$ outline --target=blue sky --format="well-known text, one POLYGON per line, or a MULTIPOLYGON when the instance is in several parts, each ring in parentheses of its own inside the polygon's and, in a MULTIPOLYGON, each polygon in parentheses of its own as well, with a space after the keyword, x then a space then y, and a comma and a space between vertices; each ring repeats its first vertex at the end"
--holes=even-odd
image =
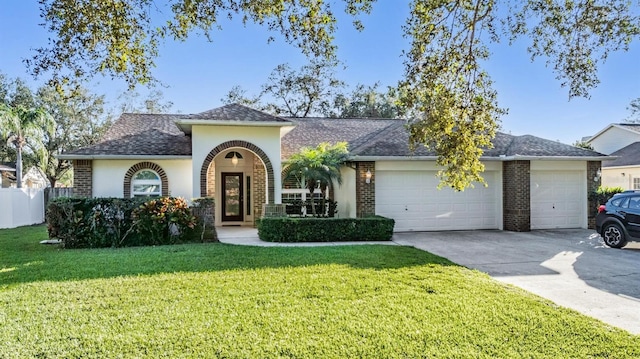
MULTIPOLYGON (((542 61, 531 62, 526 50, 527 42, 522 40, 511 46, 505 43, 492 46, 493 57, 486 65, 498 91, 500 105, 509 109, 509 114, 501 118, 502 131, 516 135, 529 134, 566 143, 572 143, 584 136, 593 135, 610 123, 623 122, 630 114, 626 108, 631 100, 640 96, 640 73, 637 69, 640 50, 637 43, 633 43, 631 51, 612 54, 599 71, 601 84, 592 91, 590 99, 577 98, 569 101, 567 89, 561 88, 560 83, 542 61)), ((252 93, 256 93, 274 68, 280 63, 287 63, 296 68, 305 62, 297 49, 279 40, 268 45, 267 39, 270 34, 263 28, 256 26, 243 27, 237 19, 231 22, 224 20, 221 31, 214 31, 212 44, 201 36, 193 36, 185 43, 166 42, 161 49, 154 75, 169 87, 162 89, 166 100, 173 102, 173 112, 196 113, 220 106, 220 99, 236 84, 252 93)), ((336 40, 339 49, 338 56, 348 67, 337 76, 351 86, 360 83, 368 85, 378 82, 384 87, 396 84, 403 76, 402 49, 408 49, 408 41, 402 37, 402 26, 408 14, 408 2, 382 1, 374 6, 373 14, 362 18, 366 29, 362 32, 354 31, 350 21, 339 22, 336 40)), ((47 32, 41 25, 37 1, 4 0, 0 21, 0 71, 10 77, 20 77, 31 82, 22 60, 33 55, 33 48, 46 46, 47 32)), ((114 105, 119 94, 127 90, 123 81, 100 77, 90 88, 95 94, 106 94, 114 105)), ((38 83, 32 81, 34 89, 38 83)))

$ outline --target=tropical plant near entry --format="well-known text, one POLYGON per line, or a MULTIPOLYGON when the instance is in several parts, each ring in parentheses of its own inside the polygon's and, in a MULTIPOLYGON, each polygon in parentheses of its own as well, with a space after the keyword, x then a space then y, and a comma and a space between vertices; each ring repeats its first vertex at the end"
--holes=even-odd
POLYGON ((42 151, 41 142, 45 131, 50 131, 54 124, 53 120, 50 115, 41 109, 37 108, 26 108, 20 105, 12 107, 5 104, 0 104, 0 128, 7 137, 7 143, 15 148, 17 153, 16 162, 16 182, 17 188, 22 188, 22 156, 24 148, 27 147, 34 151, 42 151))
POLYGON ((309 190, 312 206, 311 206, 313 215, 316 216, 316 207, 313 203, 313 196, 315 189, 319 187, 323 196, 323 209, 327 188, 331 189, 335 180, 340 185, 342 182, 340 168, 347 158, 348 154, 348 146, 346 142, 339 142, 333 145, 324 141, 314 148, 308 147, 302 148, 299 152, 294 154, 284 163, 283 180, 294 179, 299 182, 304 181, 304 188, 309 190))

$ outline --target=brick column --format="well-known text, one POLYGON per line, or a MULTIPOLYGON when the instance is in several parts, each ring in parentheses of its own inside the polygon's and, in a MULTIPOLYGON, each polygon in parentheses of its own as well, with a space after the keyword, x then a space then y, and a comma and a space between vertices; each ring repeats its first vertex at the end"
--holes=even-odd
POLYGON ((508 161, 510 162, 503 162, 503 230, 521 232, 531 231, 530 219, 531 215, 530 184, 530 161, 508 161))
POLYGON ((74 182, 74 196, 85 197, 92 197, 92 160, 73 160, 74 182))
POLYGON ((264 164, 262 162, 258 157, 259 156, 254 155, 253 168, 252 188, 253 192, 253 207, 254 223, 256 219, 262 217, 263 206, 267 201, 266 194, 267 196, 267 175, 264 164))
POLYGON ((375 162, 356 162, 356 209, 357 217, 363 217, 375 215, 375 162), (371 171, 372 175, 370 183, 366 183, 366 175, 367 171, 371 171))
POLYGON ((597 172, 601 169, 601 161, 588 161, 587 164, 587 209, 588 229, 595 229, 595 217, 597 214, 597 208, 599 204, 595 198, 591 194, 595 192, 601 185, 601 178, 597 176, 597 172), (597 178, 597 181, 594 181, 594 178, 597 178))

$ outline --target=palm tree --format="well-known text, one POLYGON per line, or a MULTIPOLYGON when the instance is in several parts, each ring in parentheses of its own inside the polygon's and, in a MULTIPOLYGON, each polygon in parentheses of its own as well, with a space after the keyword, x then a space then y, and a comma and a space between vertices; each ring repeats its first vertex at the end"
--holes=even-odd
POLYGON ((38 143, 42 141, 44 132, 48 129, 53 126, 53 120, 46 112, 40 109, 28 108, 21 106, 11 107, 5 104, 0 104, 0 131, 7 139, 7 144, 15 147, 17 153, 16 160, 16 176, 17 188, 22 188, 22 156, 25 145, 31 144, 31 149, 35 150, 40 147, 38 143))
POLYGON ((312 213, 316 217, 316 208, 313 198, 314 191, 319 186, 323 196, 323 206, 327 188, 333 188, 333 182, 342 183, 342 179, 340 171, 340 166, 346 161, 348 154, 347 142, 339 142, 334 145, 324 142, 314 148, 308 147, 302 148, 299 152, 294 154, 285 162, 285 166, 283 172, 283 180, 293 179, 300 181, 304 181, 305 188, 309 190, 311 201, 312 213))

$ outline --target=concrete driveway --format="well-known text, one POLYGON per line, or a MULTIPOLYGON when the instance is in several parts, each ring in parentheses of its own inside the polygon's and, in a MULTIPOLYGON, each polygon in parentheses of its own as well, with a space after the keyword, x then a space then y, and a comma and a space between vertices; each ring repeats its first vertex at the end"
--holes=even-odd
POLYGON ((497 280, 517 286, 554 302, 635 334, 640 334, 640 243, 631 243, 621 250, 606 247, 594 230, 548 230, 523 233, 496 231, 416 232, 408 233, 395 233, 393 240, 398 244, 412 246, 439 255, 466 267, 486 272, 497 280))

